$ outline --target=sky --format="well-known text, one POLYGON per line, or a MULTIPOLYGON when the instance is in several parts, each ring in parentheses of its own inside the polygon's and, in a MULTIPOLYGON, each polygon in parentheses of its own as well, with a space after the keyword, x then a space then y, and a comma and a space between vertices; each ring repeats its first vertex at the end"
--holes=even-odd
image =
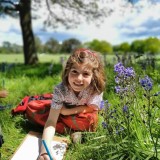
MULTIPOLYGON (((142 0, 138 3, 135 4, 138 9, 138 13, 137 10, 131 10, 129 5, 125 10, 125 12, 120 12, 120 5, 119 6, 121 0, 116 0, 116 3, 114 3, 115 0, 111 1, 111 6, 117 8, 119 7, 112 15, 104 19, 104 20, 98 28, 93 22, 89 24, 84 22, 76 28, 67 30, 63 27, 60 27, 55 30, 50 28, 46 30, 43 29, 43 21, 46 17, 45 13, 40 14, 43 15, 42 19, 32 21, 32 26, 34 34, 38 36, 44 44, 48 39, 53 38, 61 42, 70 38, 74 38, 78 39, 82 42, 92 41, 93 39, 104 40, 108 42, 113 45, 116 45, 125 42, 131 43, 132 41, 140 39, 145 39, 149 37, 155 37, 160 38, 160 0, 151 0, 157 2, 153 7, 152 5, 147 3, 147 0, 142 0)), ((19 19, 15 19, 8 17, 4 19, 0 18, 0 45, 5 41, 22 45, 22 39, 21 30, 19 22, 19 19)))

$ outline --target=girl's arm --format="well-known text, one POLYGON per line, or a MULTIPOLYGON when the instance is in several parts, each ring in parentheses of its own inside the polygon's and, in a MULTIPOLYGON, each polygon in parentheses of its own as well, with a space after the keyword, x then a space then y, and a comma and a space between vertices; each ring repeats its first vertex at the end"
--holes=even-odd
MULTIPOLYGON (((51 147, 51 143, 55 134, 55 130, 58 118, 60 113, 60 109, 55 109, 51 108, 50 111, 48 118, 44 127, 42 138, 43 139, 45 140, 48 147, 51 153, 52 156, 51 147)), ((41 150, 40 155, 41 155, 43 156, 39 156, 38 160, 45 160, 43 159, 49 160, 49 156, 45 153, 47 153, 42 143, 41 148, 41 150)))
POLYGON ((82 113, 89 113, 99 109, 96 108, 99 108, 95 105, 91 105, 89 106, 85 105, 83 106, 77 106, 73 108, 69 108, 69 109, 63 106, 60 112, 62 115, 70 115, 82 113))

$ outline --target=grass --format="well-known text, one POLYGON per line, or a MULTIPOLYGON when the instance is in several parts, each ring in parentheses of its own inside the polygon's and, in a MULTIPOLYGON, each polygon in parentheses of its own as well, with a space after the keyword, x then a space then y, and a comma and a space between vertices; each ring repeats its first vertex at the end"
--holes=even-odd
MULTIPOLYGON (((62 57, 65 61, 67 59, 69 55, 67 54, 38 54, 39 62, 42 63, 61 63, 61 62, 62 57)), ((9 63, 24 63, 24 58, 23 54, 0 54, 0 63, 4 62, 9 63)), ((108 63, 113 63, 113 62, 115 58, 115 56, 113 55, 108 55, 107 54, 106 59, 108 63)))
POLYGON ((0 99, 0 104, 6 106, 11 106, 11 108, 7 108, 6 110, 0 111, 0 122, 2 129, 4 137, 5 142, 1 150, 2 156, 1 154, 3 160, 8 160, 15 151, 17 147, 18 147, 22 140, 29 131, 30 130, 40 130, 40 129, 33 126, 25 120, 23 116, 18 116, 12 117, 11 113, 11 109, 16 107, 21 101, 24 96, 29 95, 34 95, 46 93, 52 93, 53 87, 60 82, 60 78, 62 67, 60 64, 54 65, 54 69, 52 69, 53 74, 49 74, 48 69, 49 63, 44 63, 34 66, 31 67, 20 64, 15 65, 12 69, 7 72, 4 73, 0 72, 0 77, 4 77, 0 79, 0 85, 4 79, 5 83, 5 87, 9 92, 9 93, 8 97, 4 99, 0 99))
MULTIPOLYGON (((40 63, 36 65, 30 66, 24 66, 19 60, 16 64, 13 57, 16 55, 10 55, 10 59, 12 56, 12 61, 9 63, 7 63, 6 70, 5 72, 0 72, 0 87, 3 81, 5 81, 5 87, 9 92, 9 96, 4 99, 0 99, 0 104, 7 106, 6 110, 0 111, 0 124, 2 128, 3 133, 5 142, 0 150, 2 160, 8 160, 12 155, 20 144, 26 135, 30 130, 42 132, 42 128, 36 127, 28 122, 21 114, 12 118, 11 112, 12 108, 15 108, 20 102, 24 96, 29 95, 33 95, 47 93, 52 93, 53 87, 61 81, 61 77, 62 65, 58 62, 60 57, 53 59, 58 63, 54 63, 51 69, 51 59, 52 55, 49 55, 47 62, 40 63), (14 65, 9 68, 10 63, 14 63, 14 65)), ((84 142, 86 143, 76 145, 70 144, 69 148, 66 154, 65 160, 90 160, 88 159, 96 160, 98 159, 103 160, 110 159, 118 160, 120 159, 125 160, 126 153, 128 153, 128 149, 124 138, 121 144, 115 143, 111 140, 110 135, 107 135, 106 130, 102 129, 101 123, 103 120, 102 116, 99 116, 99 123, 98 127, 97 132, 93 133, 84 133, 84 142)), ((118 103, 118 100, 115 95, 114 90, 114 80, 113 65, 108 65, 106 68, 107 83, 107 87, 104 93, 104 99, 108 99, 114 105, 118 103)), ((142 153, 142 156, 150 152, 147 150, 146 143, 148 143, 147 138, 145 142, 141 141, 136 142, 132 145, 141 146, 141 148, 137 148, 137 152, 130 150, 131 154, 133 151, 133 160, 137 153, 142 153)), ((160 84, 159 75, 159 68, 155 71, 150 70, 146 71, 155 80, 155 85, 160 84)), ((143 137, 147 137, 140 131, 144 131, 139 127, 139 123, 138 121, 131 127, 135 128, 139 128, 139 130, 135 130, 134 134, 143 140, 143 137)), ((143 98, 137 100, 139 103, 139 109, 136 113, 137 117, 143 103, 143 98)), ((142 73, 138 65, 136 63, 135 67, 139 72, 139 74, 142 73)), ((154 90, 158 92, 159 88, 155 86, 154 90)), ((1 57, 3 55, 0 55, 0 60, 2 60, 1 57)), ((159 114, 158 109, 156 114, 159 114)), ((159 128, 157 126, 157 133, 159 128)), ((157 101, 160 102, 160 100, 157 101)))
MULTIPOLYGON (((41 63, 45 63, 47 62, 52 63, 52 62, 56 63, 60 63, 61 57, 64 57, 65 59, 69 56, 68 55, 62 54, 38 54, 39 62, 41 63)), ((0 64, 1 62, 12 63, 24 63, 24 58, 23 54, 0 54, 0 64)))

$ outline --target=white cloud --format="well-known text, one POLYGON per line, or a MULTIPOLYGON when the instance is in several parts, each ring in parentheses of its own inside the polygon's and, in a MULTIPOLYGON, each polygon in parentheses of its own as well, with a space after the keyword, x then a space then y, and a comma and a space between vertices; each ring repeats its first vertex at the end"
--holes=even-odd
POLYGON ((1 23, 0 32, 0 43, 1 45, 4 41, 8 41, 12 43, 22 44, 22 40, 21 31, 20 27, 19 22, 17 19, 9 18, 11 17, 7 17, 4 19, 0 19, 0 25, 1 23))

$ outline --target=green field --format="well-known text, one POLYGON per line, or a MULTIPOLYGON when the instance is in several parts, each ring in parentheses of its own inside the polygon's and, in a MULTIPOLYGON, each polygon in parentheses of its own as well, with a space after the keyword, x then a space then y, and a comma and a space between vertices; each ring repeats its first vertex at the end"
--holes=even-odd
MULTIPOLYGON (((65 61, 69 55, 70 54, 38 54, 39 62, 42 63, 48 62, 49 63, 61 63, 61 62, 62 57, 65 61)), ((0 63, 4 62, 9 63, 24 63, 24 58, 23 54, 0 54, 0 63)), ((107 55, 106 58, 106 62, 110 64, 114 64, 117 59, 115 55, 107 55)), ((134 58, 133 54, 132 57, 133 63, 135 63, 140 60, 147 59, 146 55, 139 57, 141 58, 135 59, 134 58)), ((157 64, 160 64, 160 54, 157 54, 155 57, 157 64)))
MULTIPOLYGON (((24 58, 23 54, 0 54, 0 64, 1 62, 14 63, 22 63, 24 62, 24 58)), ((50 62, 59 63, 61 58, 62 57, 66 59, 68 55, 62 54, 53 54, 55 55, 47 54, 38 54, 39 62, 50 62)))
MULTIPOLYGON (((42 63, 48 62, 49 63, 61 63, 61 59, 63 58, 64 60, 68 60, 67 59, 69 55, 70 54, 38 54, 39 62, 42 63)), ((9 63, 24 63, 24 58, 23 54, 0 54, 0 63, 4 62, 9 63)), ((114 60, 115 62, 116 57, 113 55, 107 55, 106 58, 107 63, 113 63, 114 60)))

